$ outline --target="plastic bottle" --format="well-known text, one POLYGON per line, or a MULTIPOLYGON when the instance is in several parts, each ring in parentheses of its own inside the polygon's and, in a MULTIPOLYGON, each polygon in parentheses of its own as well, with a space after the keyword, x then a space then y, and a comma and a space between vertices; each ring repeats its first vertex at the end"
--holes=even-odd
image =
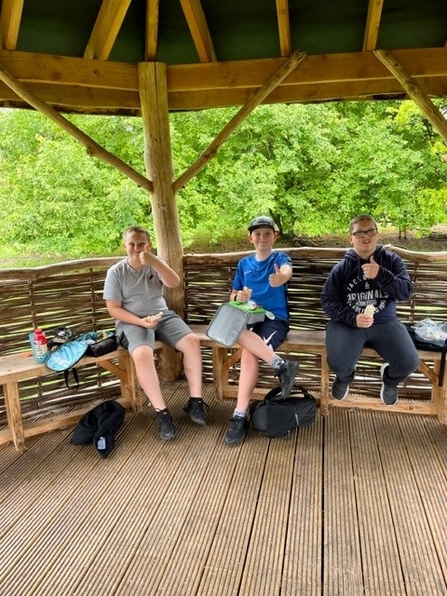
POLYGON ((34 333, 33 342, 33 354, 36 361, 40 363, 45 361, 48 354, 48 350, 47 341, 44 331, 41 329, 36 329, 34 333))

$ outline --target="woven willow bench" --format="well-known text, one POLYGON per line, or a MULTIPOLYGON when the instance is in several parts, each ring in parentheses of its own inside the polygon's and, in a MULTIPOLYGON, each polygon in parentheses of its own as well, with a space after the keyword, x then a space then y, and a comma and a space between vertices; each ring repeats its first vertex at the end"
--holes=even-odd
MULTIPOLYGON (((0 444, 12 441, 18 449, 23 449, 26 437, 75 423, 89 407, 80 409, 76 406, 93 400, 115 398, 139 412, 143 405, 130 356, 122 349, 101 358, 83 358, 78 365, 81 387, 79 391, 67 391, 62 376, 22 355, 30 350, 28 334, 39 325, 47 330, 64 324, 81 333, 90 330, 110 329, 112 323, 101 295, 106 272, 120 257, 71 262, 22 270, 0 270, 0 354, 0 419, 8 425, 0 431, 0 444)), ((321 414, 328 414, 329 406, 362 408, 434 415, 447 425, 447 384, 446 373, 440 378, 441 360, 439 353, 420 351, 420 367, 399 390, 400 401, 390 409, 379 400, 381 360, 373 350, 364 350, 349 396, 340 403, 330 397, 330 378, 324 342, 326 319, 320 304, 321 290, 331 268, 344 254, 345 249, 285 248, 293 260, 294 274, 289 284, 289 300, 292 328, 280 350, 301 362, 297 380, 319 399, 321 414)), ((246 253, 184 255, 185 320, 198 335, 202 347, 204 381, 214 383, 219 398, 233 398, 237 395, 239 347, 229 349, 212 342, 204 333, 218 306, 227 300, 237 263, 246 253)), ((439 321, 447 321, 447 253, 419 253, 392 248, 403 257, 415 285, 415 292, 410 302, 397 305, 402 322, 411 323, 429 317, 439 321)), ((277 383, 270 368, 261 363, 258 385, 253 397, 262 397, 271 386, 277 383)), ((161 378, 171 379, 176 371, 163 356, 166 351, 158 349, 161 378)))
MULTIPOLYGON (((87 409, 77 410, 62 414, 24 425, 20 399, 19 382, 26 379, 43 377, 55 374, 42 363, 36 363, 29 351, 22 354, 11 354, 0 358, 0 383, 3 388, 8 424, 8 428, 0 431, 0 444, 12 441, 17 449, 21 451, 25 448, 25 438, 41 433, 75 424, 87 409)), ((84 357, 77 363, 76 368, 81 368, 86 365, 97 364, 106 369, 119 379, 121 390, 120 402, 127 407, 131 407, 136 411, 141 411, 141 402, 137 395, 134 371, 128 352, 121 348, 111 353, 97 358, 89 357, 84 357)))
MULTIPOLYGON (((329 405, 333 406, 349 408, 355 407, 390 411, 390 407, 386 406, 377 398, 359 395, 349 395, 342 401, 334 400, 330 393, 330 373, 326 358, 325 335, 324 330, 291 330, 278 351, 284 354, 291 354, 299 360, 306 354, 311 354, 318 357, 321 376, 318 391, 320 406, 320 414, 327 415, 329 410, 329 405)), ((431 400, 408 402, 399 402, 391 409, 395 412, 399 412, 436 415, 442 423, 447 424, 447 375, 445 367, 441 365, 441 353, 422 350, 418 350, 420 360, 418 369, 431 385, 431 400)), ((214 379, 219 398, 235 398, 237 394, 237 385, 229 382, 230 369, 240 360, 241 350, 238 346, 229 349, 209 340, 206 335, 206 326, 190 325, 204 346, 212 347, 213 353, 214 379)), ((362 359, 370 359, 377 358, 377 354, 373 349, 367 348, 362 352, 362 359)), ((262 398, 266 391, 259 388, 254 391, 253 398, 262 398)))
MULTIPOLYGON (((381 384, 380 367, 383 362, 373 349, 365 349, 358 364, 355 380, 351 383, 349 395, 341 403, 330 396, 331 375, 326 361, 325 330, 327 318, 321 307, 320 294, 330 270, 346 252, 345 248, 306 248, 283 249, 292 257, 294 273, 289 283, 288 296, 291 319, 291 329, 284 344, 278 350, 300 361, 297 380, 319 399, 321 414, 328 414, 329 406, 366 408, 377 410, 435 415, 442 423, 447 424, 447 374, 442 370, 440 353, 419 350, 420 363, 418 368, 399 389, 399 402, 391 408, 383 405, 379 396, 381 384)), ((238 261, 249 252, 184 255, 186 320, 201 338, 218 305, 227 300, 238 261)), ((403 258, 414 284, 415 291, 410 301, 398 304, 397 311, 402 322, 410 324, 428 317, 440 322, 447 320, 447 252, 421 253, 388 246, 403 258)), ((213 379, 220 398, 236 397, 239 371, 240 350, 213 347, 213 379)), ((272 385, 277 383, 270 368, 262 364, 254 397, 262 397, 272 385)))

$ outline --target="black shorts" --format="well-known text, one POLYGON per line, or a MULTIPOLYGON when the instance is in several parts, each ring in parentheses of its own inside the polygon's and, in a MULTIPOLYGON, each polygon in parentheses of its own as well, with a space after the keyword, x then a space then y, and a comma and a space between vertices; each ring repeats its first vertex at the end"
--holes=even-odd
POLYGON ((266 318, 264 321, 248 325, 247 328, 260 336, 269 347, 274 351, 283 343, 289 330, 289 322, 284 320, 274 319, 273 320, 266 318))

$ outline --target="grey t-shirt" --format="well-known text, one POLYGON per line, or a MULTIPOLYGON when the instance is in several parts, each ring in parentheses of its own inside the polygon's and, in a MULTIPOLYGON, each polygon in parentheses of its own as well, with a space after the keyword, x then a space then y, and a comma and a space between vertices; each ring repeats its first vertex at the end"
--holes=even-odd
POLYGON ((104 286, 103 297, 106 300, 110 300, 120 302, 122 307, 128 311, 140 317, 157 314, 157 313, 168 309, 166 302, 163 296, 163 284, 155 270, 150 266, 145 266, 139 271, 132 268, 128 263, 127 258, 112 266, 107 272, 104 286))

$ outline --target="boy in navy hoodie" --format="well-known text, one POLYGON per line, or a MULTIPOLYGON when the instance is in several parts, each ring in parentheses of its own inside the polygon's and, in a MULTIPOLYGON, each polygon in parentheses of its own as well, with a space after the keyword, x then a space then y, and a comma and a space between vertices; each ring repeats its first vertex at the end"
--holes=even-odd
POLYGON ((390 407, 396 403, 398 396, 397 386, 417 368, 419 361, 418 353, 405 327, 398 319, 396 313, 396 301, 409 301, 413 291, 413 285, 402 259, 396 254, 388 251, 378 243, 378 231, 376 222, 370 215, 362 214, 352 219, 349 225, 349 242, 353 246, 332 269, 322 291, 322 308, 331 319, 327 326, 326 341, 328 362, 336 377, 332 386, 332 396, 338 400, 344 399, 349 391, 349 386, 355 375, 355 367, 365 345, 373 348, 385 361, 381 368, 382 385, 380 395, 382 402, 390 407))

